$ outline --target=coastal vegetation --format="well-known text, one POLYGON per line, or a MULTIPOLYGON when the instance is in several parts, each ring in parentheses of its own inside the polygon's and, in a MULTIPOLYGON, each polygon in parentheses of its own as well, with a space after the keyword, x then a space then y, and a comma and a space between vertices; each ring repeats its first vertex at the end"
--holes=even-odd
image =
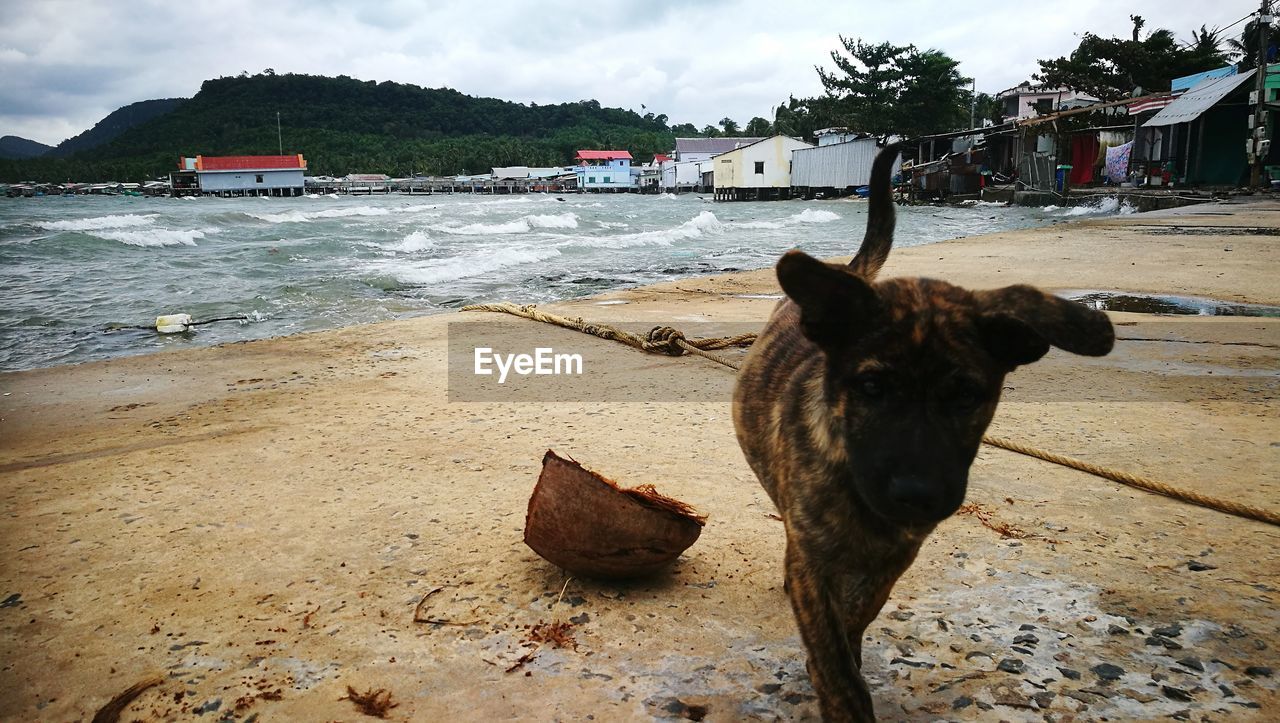
POLYGON ((486 172, 493 166, 518 165, 546 166, 566 164, 577 149, 599 147, 624 148, 642 156, 670 150, 674 139, 665 116, 604 107, 594 100, 548 105, 522 104, 490 98, 475 98, 447 88, 431 89, 407 84, 294 74, 277 74, 270 70, 257 74, 207 80, 197 94, 165 114, 132 128, 110 142, 64 159, 47 157, 0 161, 0 180, 141 179, 169 172, 183 155, 305 153, 311 175, 339 175, 356 171, 378 171, 394 175, 486 172))
MULTIPOLYGON (((167 175, 180 156, 241 154, 304 153, 310 175, 342 175, 354 172, 380 172, 395 176, 482 173, 500 165, 555 166, 571 163, 576 149, 624 149, 640 160, 671 150, 676 136, 768 136, 776 133, 811 140, 818 129, 839 126, 874 134, 918 135, 956 130, 983 121, 1002 122, 999 99, 976 91, 972 80, 960 73, 960 63, 941 50, 839 37, 840 47, 831 52, 833 68, 815 67, 825 92, 809 99, 790 96, 772 109, 772 119, 756 116, 742 125, 729 116, 700 128, 691 123, 669 124, 667 115, 604 107, 594 100, 543 105, 469 96, 452 89, 276 72, 272 69, 207 80, 193 98, 137 102, 119 109, 89 131, 52 148, 16 137, 5 137, 0 158, 0 181, 143 180, 167 175)), ((1041 61, 1033 80, 1111 100, 1135 93, 1167 91, 1170 79, 1253 58, 1260 26, 1250 21, 1237 39, 1203 26, 1183 43, 1167 28, 1144 33, 1146 19, 1134 15, 1131 38, 1104 37, 1086 32, 1070 55, 1041 61)))

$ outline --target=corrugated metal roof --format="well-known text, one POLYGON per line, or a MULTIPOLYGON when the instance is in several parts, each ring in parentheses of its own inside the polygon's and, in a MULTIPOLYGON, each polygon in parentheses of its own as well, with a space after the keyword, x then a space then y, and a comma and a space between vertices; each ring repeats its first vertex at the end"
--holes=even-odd
POLYGON ((208 171, 229 170, 265 170, 288 169, 306 169, 306 164, 301 154, 293 155, 249 156, 232 156, 222 157, 196 156, 196 170, 208 171))
POLYGON ((1192 121, 1248 80, 1254 76, 1255 71, 1251 70, 1247 73, 1202 81, 1160 111, 1151 119, 1142 125, 1145 127, 1173 125, 1192 121))
POLYGON ((729 137, 725 138, 676 138, 676 153, 701 153, 720 154, 764 140, 760 137, 729 137))
POLYGON ((631 155, 628 151, 622 150, 579 150, 577 153, 577 159, 582 160, 595 160, 632 159, 631 155))

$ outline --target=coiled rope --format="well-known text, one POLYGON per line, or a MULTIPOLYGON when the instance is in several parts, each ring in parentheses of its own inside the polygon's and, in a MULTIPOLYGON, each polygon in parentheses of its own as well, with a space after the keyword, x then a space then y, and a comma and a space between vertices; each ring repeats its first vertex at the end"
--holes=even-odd
MULTIPOLYGON (((519 305, 504 303, 465 305, 461 310, 505 313, 554 325, 607 339, 618 341, 645 352, 677 356, 688 353, 703 357, 735 370, 741 367, 737 361, 711 352, 720 349, 749 346, 756 340, 757 334, 743 334, 735 336, 687 339, 679 330, 665 326, 655 327, 642 336, 600 322, 588 322, 580 317, 566 317, 541 311, 534 305, 519 305)), ((1146 477, 1097 465, 1002 438, 988 435, 983 437, 984 444, 1033 457, 1187 503, 1280 527, 1280 513, 1204 495, 1177 487, 1146 477)))

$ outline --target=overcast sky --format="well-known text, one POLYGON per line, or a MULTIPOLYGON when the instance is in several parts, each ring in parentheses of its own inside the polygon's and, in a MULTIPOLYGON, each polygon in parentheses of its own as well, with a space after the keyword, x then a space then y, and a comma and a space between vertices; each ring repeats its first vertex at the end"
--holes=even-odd
POLYGON ((1257 7, 1257 2, 1188 0, 1054 0, 996 4, 924 1, 684 0, 603 0, 375 1, 131 0, 127 2, 40 0, 0 0, 0 135, 14 134, 52 145, 85 130, 114 109, 136 100, 192 96, 204 79, 265 69, 451 87, 468 94, 543 104, 593 98, 605 105, 665 113, 672 123, 714 124, 727 115, 744 125, 752 116, 772 117, 771 109, 791 95, 810 96, 822 91, 813 66, 831 66, 829 55, 840 35, 941 49, 961 62, 961 72, 976 79, 978 91, 995 92, 1017 84, 1037 69, 1035 60, 1069 54, 1083 32, 1128 36, 1132 13, 1148 18, 1147 30, 1165 26, 1187 41, 1193 28, 1227 26, 1257 7))

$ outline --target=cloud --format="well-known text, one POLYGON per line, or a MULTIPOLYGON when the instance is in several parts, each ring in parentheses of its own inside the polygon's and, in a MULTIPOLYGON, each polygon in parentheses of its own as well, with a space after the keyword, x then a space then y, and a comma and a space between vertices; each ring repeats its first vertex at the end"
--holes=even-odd
POLYGON ((0 40, 0 132, 53 144, 80 132, 120 106, 143 99, 194 95, 203 79, 265 69, 452 87, 466 94, 545 104, 593 98, 606 105, 666 114, 672 122, 691 122, 700 127, 728 116, 743 124, 793 95, 801 97, 821 92, 814 65, 831 66, 829 52, 838 46, 838 35, 938 48, 961 61, 961 72, 976 78, 979 91, 994 92, 1015 85, 1037 69, 1035 60, 1068 54, 1085 30, 1105 35, 1128 35, 1130 12, 1147 16, 1149 29, 1166 26, 1183 38, 1200 25, 1226 25, 1246 11, 1228 13, 1190 0, 1141 0, 1124 4, 1091 0, 1022 3, 1016 6, 958 6, 950 2, 857 3, 835 0, 783 3, 760 0, 689 2, 673 0, 591 3, 563 0, 488 3, 391 0, 369 3, 330 0, 194 3, 134 0, 128 4, 43 0, 7 4, 0 40))

